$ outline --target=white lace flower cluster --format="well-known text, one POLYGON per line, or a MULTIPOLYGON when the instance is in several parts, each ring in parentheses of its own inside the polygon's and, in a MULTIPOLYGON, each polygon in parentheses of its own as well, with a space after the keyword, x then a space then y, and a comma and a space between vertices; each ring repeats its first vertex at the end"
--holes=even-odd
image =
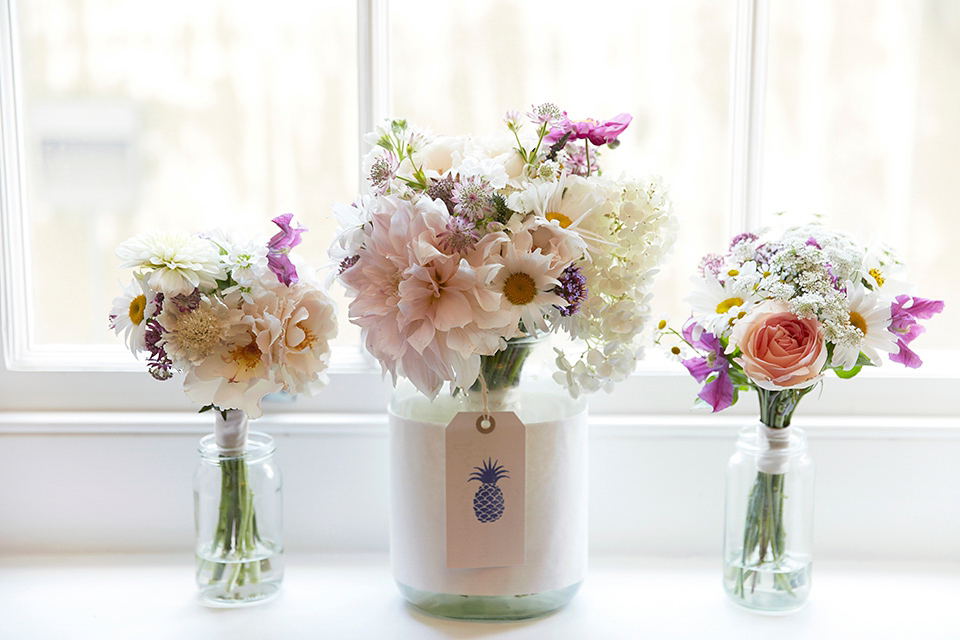
POLYGON ((847 235, 828 230, 816 223, 789 229, 778 238, 771 238, 766 230, 758 234, 743 234, 733 239, 728 254, 707 256, 701 264, 701 277, 694 278, 695 290, 688 298, 693 307, 694 319, 702 329, 727 340, 738 322, 764 301, 775 300, 785 303, 790 312, 801 318, 815 318, 833 356, 827 365, 849 371, 859 364, 881 365, 880 351, 897 352, 897 338, 888 328, 892 317, 891 306, 897 296, 907 293, 907 285, 902 279, 903 265, 890 248, 879 244, 864 248, 847 235))
POLYGON ((469 389, 481 373, 481 358, 502 353, 508 340, 563 331, 586 346, 573 355, 559 354, 557 378, 574 394, 610 387, 630 374, 642 353, 637 340, 649 316, 650 280, 675 239, 675 223, 665 190, 659 179, 637 180, 625 177, 613 182, 600 174, 596 146, 614 143, 631 119, 625 113, 606 122, 570 120, 553 105, 540 105, 527 114, 528 132, 518 112, 508 113, 503 136, 435 136, 402 120, 386 121, 365 139, 375 147, 363 161, 368 177, 363 193, 353 205, 333 208, 341 229, 329 252, 339 265, 338 278, 354 298, 349 309, 351 321, 362 328, 364 344, 393 378, 408 377, 421 392, 434 398, 445 383, 469 389), (574 150, 583 163, 570 162, 573 141, 583 141, 574 150))
POLYGON ((265 394, 283 390, 293 394, 312 394, 325 384, 331 341, 337 333, 334 303, 290 252, 305 229, 291 226, 290 213, 274 219, 281 231, 267 241, 241 239, 218 230, 199 235, 146 233, 124 242, 116 249, 124 268, 135 268, 133 281, 115 301, 109 317, 111 329, 124 334, 133 354, 147 353, 147 369, 156 379, 169 379, 177 371, 185 372, 184 391, 193 401, 221 409, 241 409, 254 419, 262 414, 259 404, 265 394))

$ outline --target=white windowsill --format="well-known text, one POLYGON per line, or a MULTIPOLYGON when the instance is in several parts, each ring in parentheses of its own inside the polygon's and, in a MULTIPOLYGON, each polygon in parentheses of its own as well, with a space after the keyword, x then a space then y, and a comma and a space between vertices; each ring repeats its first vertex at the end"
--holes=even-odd
POLYGON ((960 599, 960 565, 817 563, 810 599, 804 608, 785 617, 756 615, 733 606, 722 592, 716 559, 669 560, 634 557, 595 557, 583 589, 565 609, 539 620, 507 623, 474 623, 439 620, 423 615, 404 603, 392 580, 386 555, 294 555, 287 558, 287 570, 281 595, 268 603, 239 610, 207 609, 196 596, 190 557, 166 555, 42 556, 0 557, 0 600, 3 634, 7 640, 65 638, 75 640, 113 638, 163 639, 256 638, 472 638, 485 637, 595 640, 649 638, 734 639, 768 637, 786 640, 797 638, 944 639, 957 637, 955 605, 960 599))

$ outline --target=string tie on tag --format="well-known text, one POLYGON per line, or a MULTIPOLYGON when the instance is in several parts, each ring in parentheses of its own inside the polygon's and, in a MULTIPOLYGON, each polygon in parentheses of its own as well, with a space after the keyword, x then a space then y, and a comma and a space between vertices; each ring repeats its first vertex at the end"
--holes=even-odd
POLYGON ((480 372, 479 379, 481 386, 481 393, 483 405, 483 413, 477 418, 476 427, 479 432, 483 434, 489 434, 495 429, 496 423, 493 417, 490 415, 488 401, 488 391, 482 369, 480 372))

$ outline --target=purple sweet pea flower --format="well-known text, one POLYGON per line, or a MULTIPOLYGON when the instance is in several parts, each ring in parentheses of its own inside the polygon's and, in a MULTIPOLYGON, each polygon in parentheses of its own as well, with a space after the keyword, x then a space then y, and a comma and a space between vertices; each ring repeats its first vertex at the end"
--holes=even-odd
POLYGON ((278 216, 272 220, 282 230, 270 239, 267 246, 268 250, 267 258, 268 262, 268 267, 287 287, 298 282, 298 275, 295 267, 288 257, 289 250, 301 243, 301 234, 309 229, 298 225, 295 229, 291 225, 293 214, 288 214, 278 216))
POLYGON ((891 305, 891 313, 892 319, 888 330, 896 336, 899 352, 890 356, 890 360, 900 363, 910 368, 919 368, 922 364, 922 359, 907 346, 926 330, 916 321, 920 319, 928 319, 944 310, 944 302, 902 295, 901 294, 891 305))
POLYGON ((556 125, 549 133, 545 139, 549 142, 555 142, 569 132, 571 141, 585 139, 598 146, 614 142, 627 127, 632 120, 632 116, 626 113, 622 113, 607 121, 601 123, 591 119, 576 121, 565 118, 556 125))
POLYGON ((716 372, 715 377, 705 385, 697 397, 710 404, 714 413, 732 405, 734 388, 728 372, 729 363, 724 353, 724 348, 718 337, 706 331, 700 331, 698 336, 693 336, 698 325, 690 320, 683 329, 683 338, 700 352, 706 352, 707 355, 683 360, 682 363, 697 382, 703 382, 716 372))

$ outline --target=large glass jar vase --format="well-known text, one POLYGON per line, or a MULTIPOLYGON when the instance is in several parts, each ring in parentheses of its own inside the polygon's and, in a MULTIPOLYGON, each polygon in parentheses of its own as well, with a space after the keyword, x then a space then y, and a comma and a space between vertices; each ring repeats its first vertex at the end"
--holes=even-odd
POLYGON ((278 593, 284 573, 282 533, 282 479, 274 458, 275 446, 272 438, 264 433, 250 432, 240 449, 225 450, 213 433, 200 440, 200 462, 194 477, 194 488, 196 579, 202 601, 214 606, 242 606, 266 600, 278 593))
POLYGON ((539 340, 517 339, 496 355, 482 358, 482 376, 487 388, 485 395, 479 384, 466 393, 443 393, 432 402, 404 380, 397 385, 390 407, 391 493, 391 559, 394 576, 404 597, 419 609, 439 617, 474 619, 521 619, 542 615, 562 607, 574 596, 585 576, 587 564, 587 425, 585 400, 572 398, 554 379, 545 359, 553 352, 539 340), (525 563, 519 566, 472 569, 447 569, 445 550, 445 428, 459 412, 481 412, 485 410, 515 412, 526 429, 526 503, 525 563))
POLYGON ((724 537, 724 589, 736 605, 760 612, 781 613, 798 609, 805 603, 811 589, 815 466, 807 453, 807 441, 804 432, 791 426, 772 428, 760 422, 740 430, 734 454, 728 464, 726 474, 726 499, 724 537))

